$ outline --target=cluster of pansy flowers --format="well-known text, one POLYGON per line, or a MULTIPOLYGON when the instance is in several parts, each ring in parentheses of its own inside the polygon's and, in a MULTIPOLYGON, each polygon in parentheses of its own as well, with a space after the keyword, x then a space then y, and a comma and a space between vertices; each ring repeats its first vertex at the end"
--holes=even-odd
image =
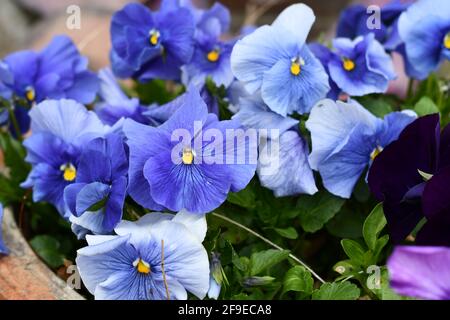
MULTIPOLYGON (((436 187, 445 179, 444 164, 416 163, 403 167, 405 174, 393 180, 383 170, 400 170, 388 158, 415 136, 413 130, 422 130, 422 122, 437 124, 435 118, 418 118, 413 111, 392 112, 383 118, 377 118, 351 97, 386 92, 390 80, 395 78, 390 52, 397 51, 404 55, 407 74, 418 79, 425 78, 450 56, 450 6, 448 1, 420 0, 413 4, 394 1, 382 8, 382 28, 373 32, 365 26, 366 9, 355 5, 343 11, 332 47, 305 41, 315 20, 314 12, 305 4, 294 4, 284 10, 272 24, 254 28, 229 41, 222 40, 230 25, 230 12, 218 2, 208 9, 197 9, 189 0, 164 0, 156 12, 138 3, 128 4, 113 15, 111 23, 111 69, 103 69, 96 75, 88 70, 86 61, 68 37, 58 36, 41 52, 21 51, 0 59, 0 97, 13 111, 21 132, 33 132, 24 142, 32 169, 22 187, 33 189, 33 200, 50 202, 71 224, 75 234, 89 244, 78 252, 77 265, 86 288, 98 299, 187 299, 187 291, 200 298, 218 298, 221 283, 213 276, 218 256, 209 257, 202 244, 207 229, 205 215, 221 205, 229 193, 244 189, 256 172, 262 185, 272 190, 279 197, 318 192, 313 171, 320 172, 324 187, 331 193, 349 199, 357 182, 370 166, 367 180, 376 197, 383 201, 390 231, 396 241, 401 241, 424 215, 440 216, 446 202, 431 205, 436 187), (216 135, 225 136, 226 129, 268 129, 264 137, 268 142, 259 146, 259 162, 246 161, 239 164, 202 162, 214 152, 215 157, 232 157, 248 148, 248 144, 217 148, 212 136, 199 145, 193 139, 208 129, 215 129, 216 135), (138 98, 131 98, 123 92, 116 77, 145 82, 155 79, 171 80, 185 85, 188 91, 166 105, 143 105, 138 98), (233 120, 219 121, 217 103, 205 88, 208 76, 217 85, 227 89, 233 120), (134 222, 122 220, 127 195, 144 208, 152 211, 134 222), (193 138, 185 143, 174 162, 172 152, 178 142, 171 139, 172 133, 181 128, 193 138), (299 116, 308 116, 305 126, 311 135, 312 152, 300 129, 299 116), (279 154, 264 152, 272 143, 279 144, 279 154), (266 166, 278 161, 277 169, 267 174, 266 166), (392 186, 394 182, 403 186, 401 194, 392 186), (335 101, 343 93, 349 98, 344 101, 335 101), (92 112, 82 104, 95 103, 92 112)), ((439 136, 423 143, 424 150, 433 144, 439 151, 439 136)), ((14 129, 9 118, 0 111, 0 121, 14 129)), ((426 224, 435 225, 444 219, 435 218, 426 224)), ((397 282, 404 286, 408 279, 399 277, 397 282)), ((395 257, 395 253, 388 264, 395 267, 395 257)), ((443 244, 425 240, 428 245, 443 244)), ((0 252, 7 251, 0 241, 0 252)), ((437 159, 437 152, 428 158, 437 159)))

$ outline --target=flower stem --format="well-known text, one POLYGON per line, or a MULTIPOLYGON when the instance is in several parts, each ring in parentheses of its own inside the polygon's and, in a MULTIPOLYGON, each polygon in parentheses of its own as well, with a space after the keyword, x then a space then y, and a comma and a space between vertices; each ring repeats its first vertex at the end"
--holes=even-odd
MULTIPOLYGON (((228 222, 248 232, 258 238, 262 240, 271 246, 278 250, 283 251, 284 249, 258 233, 239 223, 232 219, 217 213, 213 212, 212 211, 212 215, 228 222)), ((305 263, 297 257, 292 254, 289 254, 289 257, 304 267, 318 280, 322 283, 326 282, 316 273, 305 263)))
POLYGON ((7 107, 9 115, 9 117, 13 126, 15 132, 18 140, 21 141, 23 140, 21 131, 12 107, 8 103, 7 107))

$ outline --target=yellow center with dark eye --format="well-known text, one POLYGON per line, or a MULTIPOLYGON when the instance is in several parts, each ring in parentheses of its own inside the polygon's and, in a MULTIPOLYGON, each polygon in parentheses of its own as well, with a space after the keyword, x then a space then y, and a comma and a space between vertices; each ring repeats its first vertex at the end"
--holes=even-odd
POLYGON ((156 46, 159 42, 160 38, 160 32, 158 30, 154 29, 152 29, 149 33, 149 41, 152 46, 156 46))
POLYGON ((347 71, 351 71, 355 68, 355 64, 353 60, 347 58, 343 58, 342 62, 343 66, 343 68, 347 71))
POLYGON ((75 167, 70 163, 65 164, 61 165, 60 169, 63 173, 63 177, 65 181, 71 182, 75 180, 76 179, 77 171, 75 167))
POLYGON ((291 58, 291 63, 290 70, 291 74, 297 76, 301 73, 301 69, 302 67, 305 63, 303 59, 301 58, 293 58, 292 60, 291 58))
POLYGON ((377 156, 383 151, 383 148, 381 146, 377 146, 372 152, 370 155, 371 160, 374 161, 377 156))
POLYGON ((448 32, 444 38, 444 42, 443 40, 444 46, 445 48, 450 50, 450 32, 448 32))
POLYGON ((33 87, 32 86, 28 86, 25 90, 25 95, 26 99, 30 102, 33 102, 35 99, 35 91, 33 87))
POLYGON ((214 49, 210 51, 209 51, 206 56, 208 61, 212 62, 216 62, 218 61, 220 57, 220 53, 218 49, 214 49))
POLYGON ((136 268, 139 273, 146 274, 150 273, 151 271, 150 264, 145 261, 139 258, 133 262, 133 266, 136 268))
POLYGON ((194 159, 195 153, 191 148, 184 148, 182 152, 182 160, 183 164, 189 165, 193 163, 194 159))

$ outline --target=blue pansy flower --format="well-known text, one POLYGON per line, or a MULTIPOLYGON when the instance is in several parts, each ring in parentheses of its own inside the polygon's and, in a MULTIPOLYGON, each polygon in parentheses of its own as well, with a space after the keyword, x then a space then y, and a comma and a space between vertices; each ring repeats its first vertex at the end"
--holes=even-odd
POLYGON ((260 89, 262 98, 271 110, 284 116, 296 112, 301 114, 308 113, 316 102, 325 97, 329 90, 328 77, 321 63, 311 52, 305 42, 308 33, 315 19, 313 11, 307 6, 303 4, 294 4, 284 10, 270 26, 266 25, 259 28, 249 35, 238 41, 233 49, 231 57, 231 67, 236 78, 243 82, 248 92, 252 94, 260 89))
POLYGON ((335 102, 327 99, 318 103, 312 110, 305 127, 311 132, 312 146, 312 151, 309 157, 309 162, 312 168, 320 172, 325 188, 332 193, 344 198, 349 198, 356 183, 366 168, 373 160, 388 144, 397 139, 402 130, 417 117, 413 111, 393 112, 387 115, 382 119, 376 117, 355 101, 343 102, 339 101, 335 102))
POLYGON ((400 17, 398 23, 399 34, 405 45, 405 51, 407 59, 410 65, 414 70, 413 76, 419 79, 424 79, 432 72, 437 69, 442 61, 450 59, 450 2, 445 0, 419 0, 410 6, 400 17))
POLYGON ((116 134, 111 133, 104 138, 97 138, 89 142, 85 147, 79 159, 76 178, 73 183, 67 186, 64 191, 64 198, 70 213, 76 217, 71 219, 72 222, 92 231, 99 234, 111 232, 120 221, 122 217, 124 203, 126 194, 127 184, 128 161, 122 137, 116 134))
MULTIPOLYGON (((380 43, 374 39, 374 35, 371 33, 363 37, 359 37, 352 41, 346 38, 337 38, 333 40, 333 44, 334 50, 330 52, 327 57, 324 53, 322 61, 326 62, 326 67, 332 80, 338 88, 352 96, 360 96, 372 93, 381 93, 386 91, 390 80, 392 80, 396 77, 391 57, 385 51, 380 43)), ((320 50, 326 50, 323 46, 320 50)))
POLYGON ((122 118, 130 118, 141 123, 148 123, 148 118, 141 114, 146 110, 145 106, 141 105, 138 98, 130 98, 124 93, 109 67, 99 71, 98 76, 100 80, 100 86, 99 95, 101 99, 101 102, 97 103, 95 107, 95 111, 104 123, 111 126, 117 123, 122 118))
POLYGON ((317 190, 312 170, 308 162, 309 148, 305 140, 299 133, 297 129, 299 121, 290 117, 284 117, 270 110, 264 103, 260 97, 257 95, 252 97, 240 98, 240 109, 232 118, 238 120, 247 128, 257 129, 260 138, 258 166, 257 171, 259 179, 262 185, 274 191, 275 196, 280 197, 306 193, 307 194, 314 194, 317 190))
POLYGON ((180 67, 190 61, 193 53, 195 25, 191 12, 186 8, 181 7, 171 0, 164 0, 159 11, 154 12, 143 5, 138 3, 130 3, 113 15, 111 25, 111 32, 112 48, 111 55, 113 71, 118 76, 123 78, 130 77, 137 78, 141 81, 147 81, 155 78, 176 80, 180 78, 180 67))
POLYGON ((375 23, 374 19, 378 17, 373 10, 369 10, 366 6, 359 4, 352 5, 346 8, 341 14, 338 23, 336 34, 337 37, 340 37, 353 39, 359 36, 363 36, 368 34, 373 33, 378 41, 383 44, 386 50, 395 50, 401 43, 398 31, 398 19, 402 12, 407 9, 411 2, 412 1, 406 1, 394 0, 382 6, 379 15, 379 28, 375 28, 375 23))
POLYGON ((204 85, 206 77, 210 76, 216 84, 228 87, 234 79, 231 69, 230 62, 230 55, 235 41, 220 41, 220 36, 229 29, 230 21, 230 14, 228 9, 219 3, 215 3, 211 8, 207 10, 195 8, 189 0, 184 4, 189 7, 193 13, 196 22, 195 45, 194 53, 192 59, 187 65, 183 67, 183 82, 186 84, 193 84, 200 88, 204 85))
POLYGON ((229 10, 225 6, 220 3, 215 2, 209 9, 199 8, 193 4, 191 0, 180 0, 180 6, 188 8, 192 14, 194 19, 195 27, 196 25, 195 36, 197 38, 212 37, 216 38, 229 30, 231 21, 231 16, 229 10))
POLYGON ((207 107, 196 88, 192 87, 180 99, 182 106, 163 124, 157 128, 142 125, 128 119, 124 125, 124 132, 127 138, 130 150, 129 193, 134 200, 143 206, 150 209, 167 208, 173 211, 185 209, 195 213, 204 213, 212 211, 225 201, 229 191, 238 191, 244 188, 253 177, 256 167, 256 156, 252 151, 249 140, 244 138, 245 132, 241 128, 241 124, 237 120, 223 121, 218 121, 216 114, 208 114, 207 107), (235 136, 227 137, 231 133, 235 136))
POLYGON ((206 231, 206 221, 204 215, 194 215, 187 212, 181 212, 176 215, 153 213, 146 215, 135 222, 123 221, 115 228, 117 235, 113 236, 87 236, 88 246, 77 251, 76 262, 80 275, 87 289, 99 300, 186 300, 188 291, 203 300, 209 288, 209 268, 208 255, 202 244, 206 231))
MULTIPOLYGON (((10 73, 9 80, 2 83, 7 87, 17 96, 26 100, 31 103, 35 102, 38 103, 45 99, 59 99, 63 98, 72 99, 82 103, 91 103, 95 98, 98 88, 98 80, 95 74, 87 69, 88 65, 88 61, 86 57, 81 56, 77 49, 69 37, 61 35, 53 38, 49 45, 39 52, 25 50, 10 54, 3 59, 3 64, 7 66, 7 71, 10 73)), ((2 75, 0 80, 3 81, 2 75)))
POLYGON ((21 186, 25 188, 33 188, 33 198, 34 202, 46 201, 54 205, 62 215, 66 214, 63 192, 66 186, 74 182, 77 176, 77 169, 82 148, 87 142, 104 134, 106 129, 94 112, 88 110, 82 105, 73 100, 47 100, 33 107, 30 112, 32 135, 23 142, 27 152, 26 161, 32 164, 32 169, 26 180, 21 186))
POLYGON ((2 236, 3 230, 2 223, 4 210, 3 212, 3 206, 0 202, 0 254, 8 254, 9 252, 9 250, 4 243, 3 238, 3 234, 2 236))
POLYGON ((214 38, 206 38, 196 40, 195 50, 191 61, 187 65, 183 67, 183 82, 188 85, 192 84, 200 88, 204 85, 207 77, 211 77, 216 85, 228 87, 234 79, 230 64, 230 57, 234 42, 224 42, 214 38))

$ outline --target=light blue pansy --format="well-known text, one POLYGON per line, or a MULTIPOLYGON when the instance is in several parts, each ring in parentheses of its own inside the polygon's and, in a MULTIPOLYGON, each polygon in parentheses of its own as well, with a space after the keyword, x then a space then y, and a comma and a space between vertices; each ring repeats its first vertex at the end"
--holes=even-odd
POLYGON ((410 6, 406 11, 401 14, 398 23, 399 34, 405 45, 406 56, 409 63, 409 67, 413 69, 412 75, 420 79, 426 78, 429 74, 437 69, 442 61, 450 59, 450 2, 446 0, 419 0, 410 6))
POLYGON ((382 119, 376 117, 355 101, 344 102, 325 99, 317 104, 312 110, 305 127, 311 132, 312 146, 312 151, 309 157, 309 162, 312 168, 320 172, 325 188, 332 193, 344 198, 349 198, 357 181, 371 162, 388 144, 397 139, 402 130, 417 117, 413 111, 393 112, 387 115, 382 119))
POLYGON ((99 300, 163 300, 167 299, 178 300, 186 300, 188 291, 203 300, 209 288, 209 265, 207 253, 202 244, 206 231, 206 221, 204 216, 182 211, 176 215, 157 213, 147 214, 136 222, 122 221, 115 229, 117 235, 109 236, 86 236, 88 246, 78 250, 76 261, 83 282, 88 290, 99 300))
POLYGON ((308 113, 314 104, 326 96, 329 90, 328 77, 321 63, 311 52, 305 43, 306 38, 315 19, 313 11, 307 6, 303 4, 294 4, 284 10, 271 25, 262 26, 236 43, 231 55, 231 68, 236 78, 244 83, 246 89, 251 94, 260 89, 262 98, 271 110, 283 116, 296 112, 300 114, 308 113))

